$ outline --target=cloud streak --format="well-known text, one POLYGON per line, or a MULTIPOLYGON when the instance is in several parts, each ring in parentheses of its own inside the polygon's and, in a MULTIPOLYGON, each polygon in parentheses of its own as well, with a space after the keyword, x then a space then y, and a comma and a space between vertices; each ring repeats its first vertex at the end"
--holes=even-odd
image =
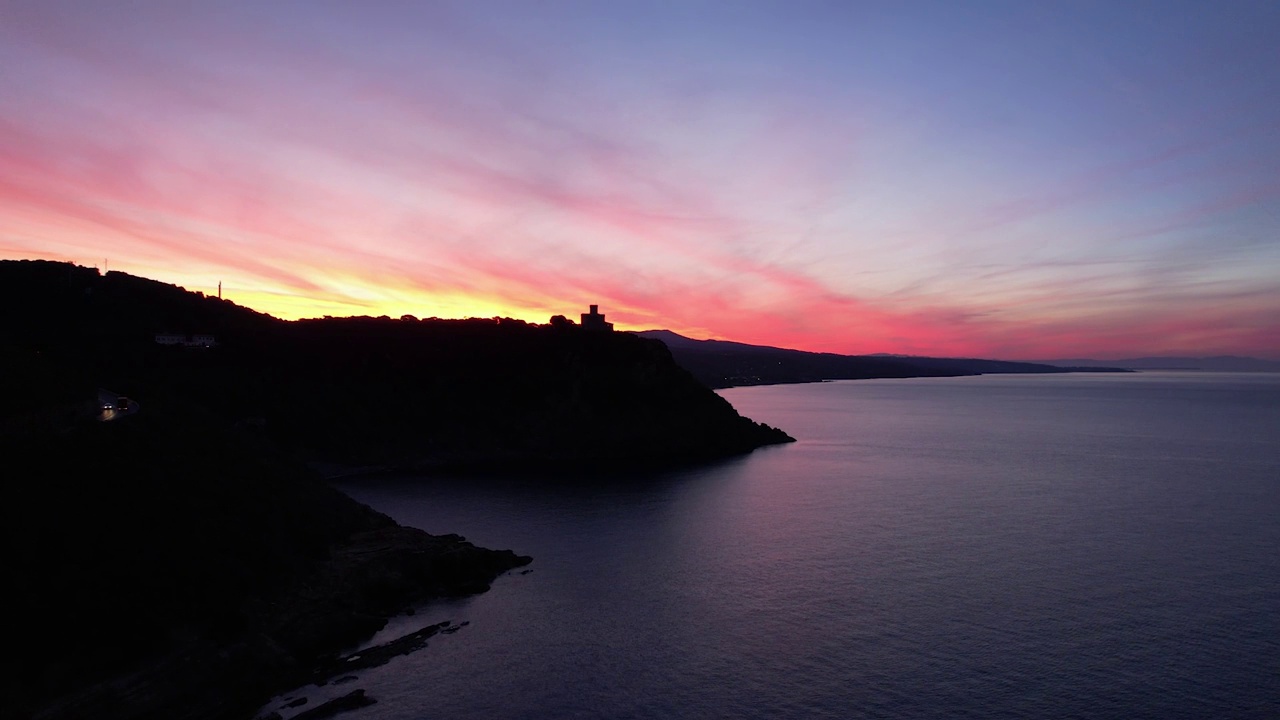
MULTIPOLYGON (((691 334, 818 350, 1021 357, 1217 352, 1280 356, 1274 308, 1280 306, 1279 187, 1261 170, 1280 160, 1280 106, 1261 97, 1280 88, 1276 70, 1256 71, 1221 113, 1206 113, 1193 91, 1180 107, 1157 86, 1136 110, 1098 93, 1089 116, 1137 129, 1155 106, 1170 119, 1153 134, 1054 124, 1016 128, 1018 143, 989 141, 1006 130, 982 107, 1010 107, 1007 84, 975 85, 965 95, 925 93, 948 68, 896 64, 882 77, 860 52, 857 38, 826 41, 822 17, 783 22, 765 5, 726 25, 698 13, 678 17, 656 7, 629 8, 627 24, 601 9, 530 16, 518 5, 494 17, 467 6, 369 10, 227 3, 181 14, 158 6, 125 13, 91 4, 58 13, 43 5, 16 5, 0 38, 0 92, 0 252, 18 257, 112 258, 112 266, 209 291, 220 280, 247 302, 287 317, 327 314, 513 315, 536 321, 595 301, 624 327, 666 327, 691 334)), ((943 24, 891 19, 873 43, 900 32, 904 45, 958 47, 943 24)), ((981 77, 988 60, 954 56, 957 77, 981 77)), ((1070 38, 1111 54, 1124 37, 1070 38)), ((1095 70, 1109 86, 1127 71, 1112 61, 1095 70)))

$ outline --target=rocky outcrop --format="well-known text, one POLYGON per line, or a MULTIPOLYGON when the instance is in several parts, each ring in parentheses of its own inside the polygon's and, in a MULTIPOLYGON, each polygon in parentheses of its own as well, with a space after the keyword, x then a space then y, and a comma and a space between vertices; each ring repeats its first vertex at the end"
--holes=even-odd
MULTIPOLYGON (((32 717, 42 720, 85 718, 186 718, 192 720, 246 717, 272 695, 307 682, 329 680, 342 665, 339 654, 373 634, 408 603, 484 591, 496 575, 529 562, 530 558, 478 548, 456 536, 435 536, 394 525, 362 533, 334 549, 332 559, 295 578, 284 592, 242 599, 253 629, 225 639, 201 637, 143 662, 132 671, 84 686, 35 707, 32 717)), ((425 644, 416 633, 384 651, 386 655, 404 654, 425 644)), ((366 663, 345 663, 345 670, 355 670, 386 662, 373 651, 366 663)), ((346 702, 312 708, 315 717, 349 708, 346 702)), ((431 627, 428 636, 449 628, 431 627)))
POLYGON ((0 376, 7 398, 40 402, 49 389, 37 392, 26 379, 57 365, 71 383, 44 383, 55 392, 106 386, 151 406, 166 402, 198 407, 313 459, 351 465, 388 465, 463 469, 598 466, 623 469, 709 460, 791 440, 783 431, 747 420, 675 362, 665 344, 626 333, 592 332, 566 321, 542 326, 509 319, 332 318, 287 322, 145 279, 55 263, 0 263, 0 327, 21 373, 0 376), (161 324, 217 332, 218 347, 199 349, 157 345, 154 338, 161 324))
POLYGON ((0 716, 58 720, 76 718, 245 718, 276 693, 310 681, 332 659, 381 628, 387 617, 423 600, 485 591, 496 576, 531 560, 511 552, 482 549, 455 535, 434 535, 404 527, 328 487, 285 456, 223 427, 213 418, 150 407, 123 422, 79 424, 57 433, 35 432, 4 445, 4 457, 27 472, 9 481, 0 509, 10 606, 3 623, 15 669, 0 679, 0 716))
POLYGON ((295 685, 326 660, 381 627, 386 616, 411 602, 482 591, 500 573, 529 562, 529 558, 475 547, 458 536, 434 536, 404 527, 339 493, 302 468, 299 460, 459 469, 597 467, 622 470, 719 458, 791 439, 782 431, 752 422, 674 363, 664 344, 621 333, 591 333, 569 324, 540 326, 512 320, 329 319, 288 323, 160 283, 56 263, 0 263, 0 430, 0 453, 10 471, 0 508, 9 608, 0 621, 18 669, 0 677, 0 717, 79 718, 225 718, 246 716, 275 692, 295 685), (110 424, 64 411, 105 386, 140 401, 143 410, 110 424), (217 332, 218 347, 195 349, 158 345, 153 338, 161 326, 217 332))
POLYGON ((526 328, 533 341, 522 344, 522 373, 495 376, 466 385, 471 400, 434 392, 427 402, 446 409, 453 422, 437 423, 415 441, 403 445, 409 452, 398 458, 417 468, 486 469, 584 468, 628 470, 710 460, 749 452, 757 447, 793 441, 785 432, 740 416, 732 406, 676 365, 665 345, 626 334, 594 334, 571 328, 556 332, 543 328, 526 328))

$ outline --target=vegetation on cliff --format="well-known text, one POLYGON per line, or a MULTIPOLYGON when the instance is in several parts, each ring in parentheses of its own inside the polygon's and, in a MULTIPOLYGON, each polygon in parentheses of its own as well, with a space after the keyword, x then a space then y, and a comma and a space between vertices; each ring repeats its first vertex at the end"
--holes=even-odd
POLYGON ((740 417, 732 407, 677 365, 664 344, 624 333, 592 332, 571 324, 535 325, 510 319, 430 320, 378 318, 329 318, 285 323, 220 300, 119 273, 104 275, 63 263, 0 263, 0 308, 15 315, 4 322, 20 340, 17 361, 32 363, 30 353, 42 353, 39 365, 59 364, 80 379, 77 392, 88 393, 93 383, 141 400, 167 399, 200 407, 225 420, 257 426, 269 438, 308 457, 360 464, 376 463, 458 468, 603 466, 626 467, 712 459, 791 439, 782 432, 740 417), (218 346, 200 350, 156 344, 155 335, 164 330, 215 335, 218 346))

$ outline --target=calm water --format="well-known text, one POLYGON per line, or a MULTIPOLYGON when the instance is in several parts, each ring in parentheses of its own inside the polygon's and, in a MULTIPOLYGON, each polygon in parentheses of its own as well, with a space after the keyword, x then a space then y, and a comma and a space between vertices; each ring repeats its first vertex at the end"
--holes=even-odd
POLYGON ((801 441, 719 465, 652 477, 614 478, 574 484, 520 478, 480 481, 395 478, 344 485, 346 492, 408 524, 534 555, 533 573, 506 576, 485 596, 426 608, 385 632, 396 635, 439 620, 470 621, 470 626, 337 689, 366 688, 380 703, 344 719, 646 718, 1280 718, 1280 375, 1150 373, 1138 375, 1007 376, 854 382, 734 389, 723 393, 742 413, 792 432, 801 441))

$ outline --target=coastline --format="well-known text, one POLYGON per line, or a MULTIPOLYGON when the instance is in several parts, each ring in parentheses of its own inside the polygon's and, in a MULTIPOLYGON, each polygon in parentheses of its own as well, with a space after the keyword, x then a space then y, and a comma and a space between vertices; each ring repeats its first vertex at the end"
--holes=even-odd
POLYGON ((402 525, 343 494, 282 452, 204 415, 157 404, 121 423, 76 422, 55 433, 36 429, 4 443, 7 458, 25 471, 0 509, 11 559, 9 576, 15 605, 5 619, 12 652, 24 660, 14 672, 0 676, 0 715, 44 720, 245 719, 273 696, 310 680, 318 668, 373 636, 389 619, 424 601, 484 593, 498 576, 533 561, 526 555, 478 547, 457 534, 435 535, 402 525))
MULTIPOLYGON (((359 533, 335 550, 329 560, 292 583, 286 592, 247 601, 259 607, 255 628, 223 640, 202 638, 102 682, 92 684, 34 709, 32 716, 44 720, 72 720, 76 718, 185 718, 213 720, 250 717, 274 697, 309 683, 333 682, 348 659, 377 653, 376 647, 352 654, 351 650, 370 639, 393 617, 431 600, 484 593, 500 575, 531 563, 531 557, 478 548, 457 535, 437 536, 395 524, 359 533)), ((422 648, 402 639, 384 645, 381 661, 422 648)), ((365 669, 381 662, 350 664, 349 670, 365 669)), ((434 626, 428 636, 454 628, 434 626)))
POLYGON ((540 479, 590 469, 637 471, 717 461, 794 438, 744 417, 675 363, 664 344, 621 333, 499 319, 439 320, 333 318, 286 322, 145 278, 44 261, 0 264, 10 292, 34 311, 4 339, 12 391, 4 416, 9 463, 23 470, 0 513, 8 534, 17 606, 7 618, 23 667, 0 682, 0 714, 45 718, 224 718, 250 712, 282 687, 294 686, 314 665, 364 639, 410 603, 484 591, 497 575, 530 562, 529 557, 475 547, 456 535, 433 536, 401 526, 334 489, 329 482, 385 473, 533 473, 540 479), (116 422, 98 423, 93 390, 103 386, 128 395, 144 408, 116 422), (201 349, 175 347, 157 339, 167 316, 218 338, 201 349), (49 408, 95 408, 70 418, 49 408), (42 628, 42 638, 25 640, 29 626, 42 628))

